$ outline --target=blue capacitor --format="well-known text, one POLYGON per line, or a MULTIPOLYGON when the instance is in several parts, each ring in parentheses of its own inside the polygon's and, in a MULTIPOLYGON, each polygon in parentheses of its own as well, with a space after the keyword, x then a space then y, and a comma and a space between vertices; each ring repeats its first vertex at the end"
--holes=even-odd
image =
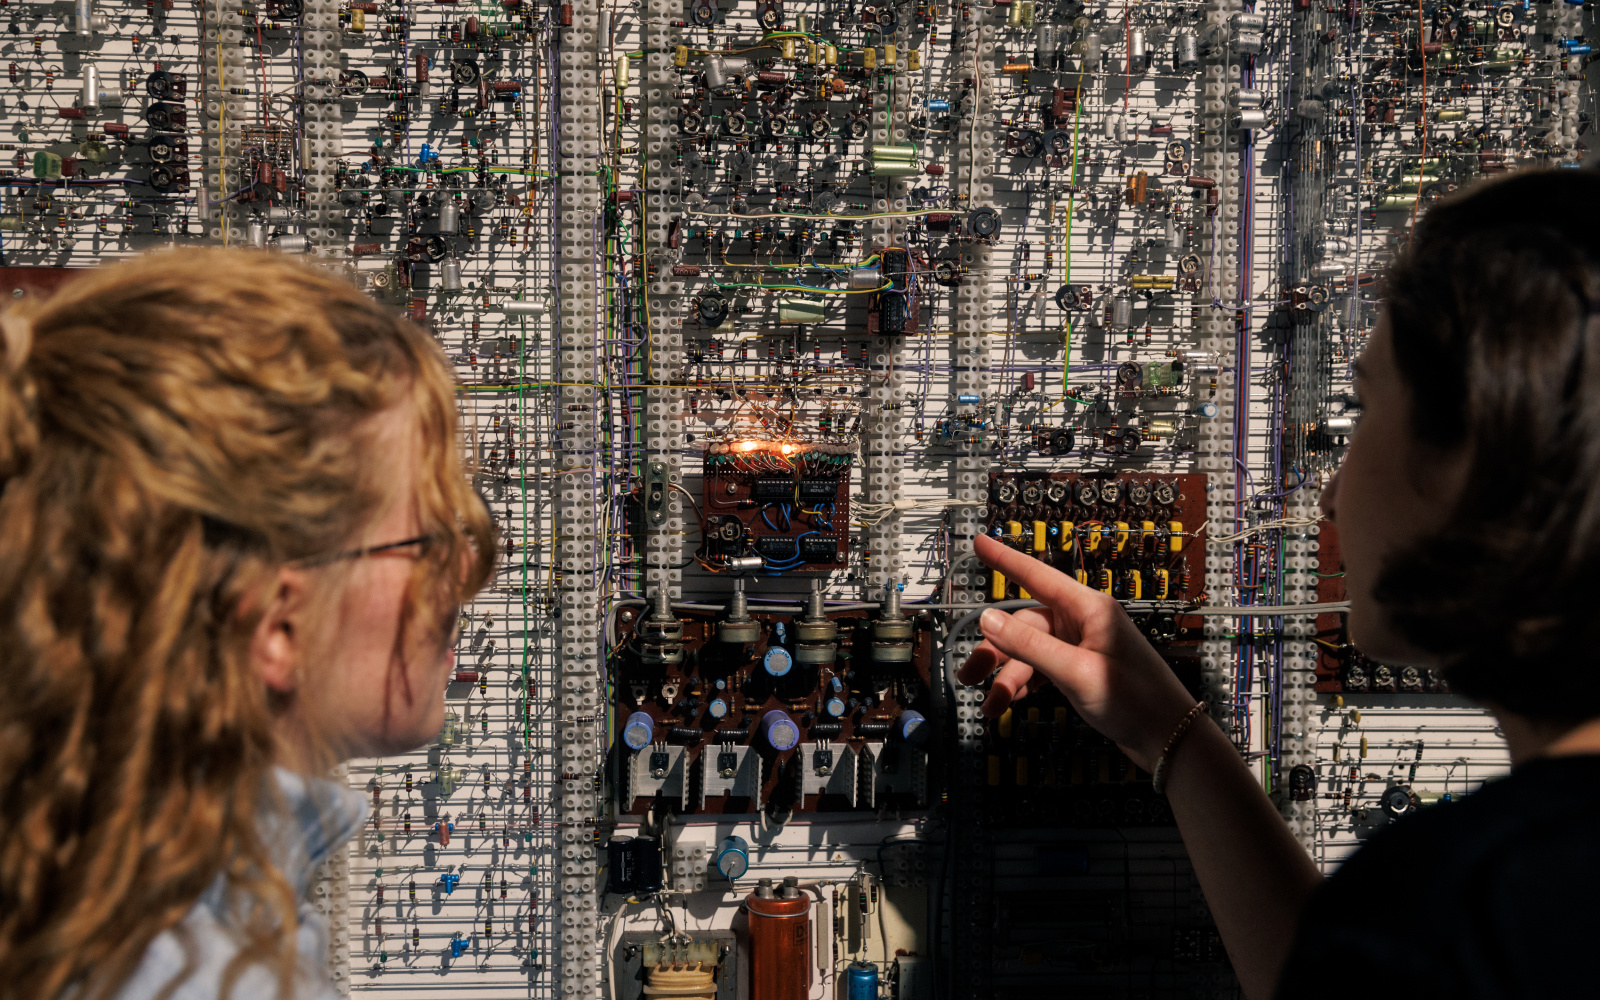
POLYGON ((715 866, 725 879, 733 881, 743 877, 749 869, 749 844, 744 838, 730 835, 722 840, 715 858, 715 866))
POLYGON ((909 709, 902 712, 895 723, 895 731, 908 743, 917 746, 921 746, 926 743, 930 735, 931 728, 923 715, 919 712, 909 709))
POLYGON ((1580 49, 1588 50, 1588 46, 1584 39, 1562 39, 1559 43, 1563 48, 1572 51, 1580 49))
POLYGON ((846 969, 845 992, 846 1000, 877 1000, 879 993, 879 972, 875 963, 867 962, 854 962, 846 969))
POLYGON ((634 712, 627 719, 623 729, 622 737, 625 745, 634 750, 640 750, 650 745, 653 739, 653 720, 646 712, 634 712))
POLYGON ((762 717, 761 724, 762 735, 773 749, 780 751, 790 750, 798 744, 800 736, 798 726, 786 712, 775 709, 768 712, 762 717))
POLYGON ((772 646, 767 649, 763 657, 762 666, 766 673, 774 677, 782 677, 789 673, 793 665, 793 657, 786 648, 779 646, 772 646))
POLYGON ((469 947, 469 941, 462 933, 458 932, 449 943, 452 958, 460 958, 469 947))
POLYGON ((1572 55, 1585 55, 1591 53, 1591 46, 1588 44, 1578 44, 1570 46, 1567 50, 1567 54, 1572 55))
POLYGON ((846 711, 846 705, 844 701, 838 697, 834 696, 829 698, 825 704, 825 710, 828 715, 836 718, 844 715, 846 711))
POLYGON ((964 394, 958 394, 958 403, 963 404, 977 404, 981 402, 981 397, 977 394, 964 394))
POLYGON ((950 102, 946 99, 930 99, 925 103, 928 110, 936 112, 948 112, 950 108, 950 102))
POLYGON ((708 712, 713 719, 722 719, 727 715, 728 709, 727 703, 722 698, 713 698, 708 706, 708 712))
POLYGON ((1197 411, 1200 416, 1209 418, 1217 415, 1217 407, 1214 403, 1208 402, 1203 402, 1197 407, 1197 411))

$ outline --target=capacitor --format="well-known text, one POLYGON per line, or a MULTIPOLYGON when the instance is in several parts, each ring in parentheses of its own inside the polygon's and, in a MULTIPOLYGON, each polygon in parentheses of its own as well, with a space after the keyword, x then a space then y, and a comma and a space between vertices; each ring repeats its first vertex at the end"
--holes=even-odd
POLYGON ((1126 329, 1131 325, 1132 301, 1124 296, 1113 299, 1112 320, 1112 327, 1119 329, 1126 329))
POLYGON ((1175 67, 1182 72, 1192 70, 1199 65, 1198 38, 1194 32, 1185 30, 1178 33, 1175 39, 1175 67))
POLYGON ((437 222, 438 231, 443 234, 456 234, 459 230, 459 209, 453 199, 446 199, 439 205, 437 222))
POLYGON ((1147 56, 1146 33, 1142 27, 1130 27, 1127 32, 1127 46, 1128 66, 1129 72, 1136 72, 1144 69, 1147 56))
POLYGON ((874 266, 866 266, 852 269, 849 274, 848 287, 852 290, 873 290, 881 287, 883 283, 880 267, 874 266))
POLYGON ((894 730, 905 742, 914 746, 922 746, 926 744, 931 734, 931 728, 923 714, 910 708, 901 713, 894 725, 894 730))
POLYGON ((247 239, 250 245, 257 248, 264 248, 266 244, 266 225, 259 221, 250 221, 247 226, 247 239))
POLYGON ((501 304, 502 311, 509 315, 526 316, 542 315, 548 310, 545 302, 541 300, 508 300, 501 304))
POLYGON ((763 737, 772 748, 778 751, 792 750, 798 743, 800 736, 799 728, 786 711, 775 709, 763 714, 760 724, 760 730, 763 737))
POLYGON ((708 715, 715 719, 719 719, 725 718, 729 710, 728 705, 721 697, 712 699, 707 708, 708 715))
MULTIPOLYGON (((848 708, 845 703, 839 696, 830 696, 823 707, 827 715, 837 718, 843 716, 848 708)), ((813 734, 815 734, 815 727, 812 728, 813 734)))
POLYGON ((948 113, 950 109, 950 102, 945 99, 930 99, 926 102, 926 106, 929 111, 935 113, 948 113))
POLYGON ((702 60, 701 66, 707 87, 712 90, 720 90, 726 85, 727 81, 725 70, 725 65, 721 57, 716 55, 707 55, 702 60))
POLYGON ((875 963, 863 961, 855 961, 847 968, 845 982, 845 1000, 879 1000, 879 970, 875 963))
POLYGON ((461 263, 457 258, 448 258, 441 263, 440 280, 440 286, 443 291, 460 291, 463 287, 461 263))
POLYGON ((721 840, 714 862, 716 870, 727 880, 734 881, 745 876, 749 867, 749 845, 745 839, 736 835, 731 835, 721 840))
POLYGON ((796 880, 787 878, 781 890, 775 891, 771 879, 762 879, 756 890, 747 896, 744 904, 748 917, 748 934, 750 958, 750 1000, 809 1000, 811 979, 810 896, 800 891, 796 880))
POLYGON ((1257 129, 1265 127, 1268 119, 1265 110, 1258 108, 1242 108, 1238 113, 1234 121, 1234 127, 1241 129, 1257 129))
POLYGON ((1099 67, 1102 57, 1102 46, 1101 39, 1098 33, 1090 33, 1083 41, 1083 49, 1082 56, 1085 68, 1091 71, 1099 67))
POLYGON ((86 110, 97 110, 100 106, 100 81, 97 67, 91 63, 86 63, 83 67, 81 73, 81 89, 80 107, 86 110))
POLYGON ((958 394, 958 403, 965 405, 978 405, 981 401, 981 396, 977 394, 962 393, 964 394, 958 394))
POLYGON ((638 885, 638 877, 635 863, 635 857, 631 847, 633 838, 629 837, 612 837, 607 844, 608 874, 606 892, 625 895, 633 893, 638 885))
POLYGON ((781 646, 772 646, 765 651, 762 661, 763 670, 772 677, 783 677, 789 673, 793 665, 793 657, 787 649, 781 646))
POLYGON ((1055 53, 1055 27, 1044 20, 1037 23, 1035 31, 1034 66, 1041 69, 1054 68, 1052 64, 1055 53))
POLYGON ((663 861, 661 839, 653 836, 640 836, 634 838, 629 846, 632 855, 636 882, 635 891, 641 893, 659 892, 663 886, 663 861))
POLYGON ((629 716, 624 725, 622 735, 623 742, 630 748, 637 751, 649 746, 653 739, 653 720, 649 714, 641 711, 636 711, 629 716))

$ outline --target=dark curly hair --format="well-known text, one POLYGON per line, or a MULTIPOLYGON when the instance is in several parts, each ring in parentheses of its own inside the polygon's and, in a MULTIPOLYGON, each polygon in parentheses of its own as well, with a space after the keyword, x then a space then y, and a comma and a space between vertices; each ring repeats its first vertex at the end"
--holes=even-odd
POLYGON ((1600 716, 1600 667, 1594 624, 1600 613, 1600 241, 1600 173, 1560 170, 1522 173, 1474 188, 1431 209, 1386 279, 1385 295, 1397 368, 1412 394, 1412 433, 1421 445, 1443 451, 1466 448, 1470 469, 1464 490, 1444 528, 1389 560, 1374 591, 1394 627, 1414 645, 1440 657, 1452 689, 1535 719, 1567 723, 1600 716))

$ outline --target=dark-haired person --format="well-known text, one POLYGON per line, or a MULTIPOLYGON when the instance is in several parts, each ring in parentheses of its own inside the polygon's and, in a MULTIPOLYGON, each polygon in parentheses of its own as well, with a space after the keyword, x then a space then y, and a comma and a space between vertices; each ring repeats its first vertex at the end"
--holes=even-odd
POLYGON ((1054 682, 1089 722, 1162 780, 1203 890, 1247 997, 1600 997, 1592 954, 1600 925, 1600 665, 1594 629, 1600 610, 1600 176, 1583 171, 1524 173, 1475 189, 1432 209, 1387 278, 1384 311, 1356 370, 1362 415, 1338 474, 1324 486, 1323 507, 1341 532, 1352 639, 1377 660, 1432 666, 1495 714, 1510 749, 1513 771, 1463 800, 1405 819, 1375 837, 1324 883, 1223 732, 1204 715, 1114 601, 991 539, 978 538, 978 556, 1027 588, 1045 607, 1011 614, 989 609, 980 620, 985 639, 959 673, 970 685, 996 672, 983 710, 992 716, 1037 686, 1054 682))
POLYGON ((311 871, 363 823, 366 797, 320 777, 335 760, 396 753, 426 743, 441 727, 459 606, 487 580, 494 554, 490 519, 461 467, 453 369, 428 334, 341 280, 276 254, 214 249, 157 254, 86 273, 49 299, 0 315, 0 825, 0 1000, 206 1000, 336 1000, 327 970, 328 927, 305 899, 311 871))

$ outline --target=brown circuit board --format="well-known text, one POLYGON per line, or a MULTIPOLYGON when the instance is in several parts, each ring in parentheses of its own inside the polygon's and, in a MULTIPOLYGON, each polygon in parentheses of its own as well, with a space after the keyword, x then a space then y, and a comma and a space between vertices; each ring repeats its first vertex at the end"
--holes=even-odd
MULTIPOLYGON (((737 814, 769 809, 809 812, 891 807, 913 809, 925 806, 926 744, 908 744, 900 728, 916 714, 928 718, 929 669, 934 641, 928 614, 907 606, 904 616, 912 622, 909 661, 885 663, 875 659, 872 609, 826 612, 839 627, 836 654, 831 662, 806 664, 796 659, 777 677, 766 668, 768 655, 794 657, 797 613, 750 612, 761 627, 758 641, 732 644, 719 638, 716 613, 681 608, 683 659, 678 665, 650 663, 640 656, 636 639, 643 610, 626 609, 619 614, 615 660, 614 725, 620 811, 638 815, 659 804, 684 813, 737 814), (799 732, 796 747, 776 751, 763 737, 761 722, 772 711, 784 712, 799 732), (629 749, 624 731, 638 712, 649 716, 653 738, 646 749, 629 749), (713 766, 724 753, 750 769, 742 787, 728 787, 713 766), (817 773, 818 753, 832 755, 831 774, 821 781, 817 773), (651 783, 651 757, 656 757, 656 771, 672 771, 651 783), (841 772, 854 767, 854 784, 841 772)), ((932 737, 929 723, 921 736, 932 737)))
MULTIPOLYGON (((1434 670, 1406 665, 1393 666, 1376 662, 1362 654, 1350 641, 1346 614, 1339 612, 1320 614, 1316 620, 1318 651, 1314 687, 1318 692, 1370 694, 1444 693, 1450 691, 1447 682, 1434 670)), ((1344 601, 1348 598, 1337 526, 1326 520, 1320 524, 1318 536, 1318 576, 1317 599, 1319 603, 1344 601)))
POLYGON ((735 559, 759 556, 766 572, 826 572, 846 567, 848 561, 850 513, 849 487, 853 456, 852 446, 793 441, 744 440, 715 443, 707 448, 704 459, 700 559, 718 569, 735 559))
MULTIPOLYGON (((1205 476, 1200 474, 1164 475, 1125 473, 1080 473, 998 470, 990 472, 984 530, 992 536, 1030 553, 1072 577, 1123 600, 1161 600, 1185 603, 1198 602, 1204 591, 1205 476)), ((991 574, 985 588, 990 601, 1022 596, 1016 583, 991 574)))

